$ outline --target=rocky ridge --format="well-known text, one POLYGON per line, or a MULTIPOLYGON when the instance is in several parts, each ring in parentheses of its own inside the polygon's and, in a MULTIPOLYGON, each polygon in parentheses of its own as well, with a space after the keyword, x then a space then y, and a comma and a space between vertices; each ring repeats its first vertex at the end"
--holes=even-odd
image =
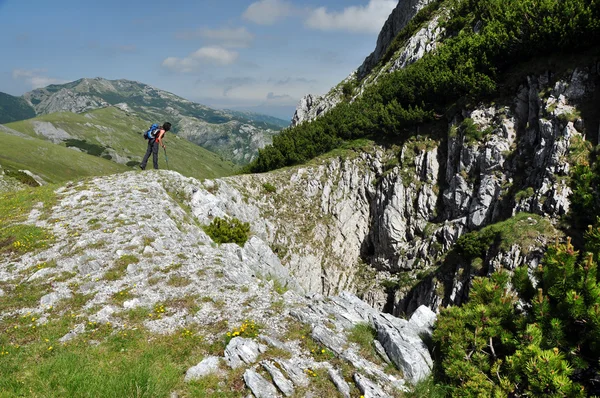
POLYGON ((244 382, 256 397, 290 395, 298 389, 311 396, 311 375, 320 369, 326 370, 343 395, 347 396, 351 388, 366 396, 393 396, 429 374, 432 366, 431 356, 420 335, 430 333, 436 315, 424 307, 408 321, 383 314, 348 292, 329 297, 314 293, 308 294, 257 233, 242 247, 232 244, 216 245, 196 223, 218 215, 218 211, 211 213, 205 204, 216 201, 214 181, 201 182, 175 173, 176 172, 133 172, 69 184, 57 190, 57 204, 47 212, 39 207, 33 209, 25 223, 47 229, 54 237, 54 243, 43 250, 22 255, 5 255, 0 260, 0 292, 10 296, 20 283, 40 289, 39 300, 25 307, 18 304, 0 313, 0 324, 30 316, 40 328, 60 316, 71 316, 74 327, 56 343, 67 344, 93 335, 88 325, 108 325, 114 335, 142 327, 154 334, 172 334, 194 328, 208 340, 219 340, 231 326, 252 322, 261 325, 260 335, 253 337, 232 336, 222 355, 202 358, 186 372, 186 381, 231 369, 244 368, 244 382), (347 339, 346 335, 358 324, 370 324, 377 332, 377 343, 382 357, 364 358, 359 346, 347 339), (286 337, 298 324, 307 326, 308 336, 323 349, 321 357, 307 350, 302 341, 286 337), (151 314, 138 325, 131 325, 126 313, 143 309, 151 314), (345 375, 335 357, 351 367, 351 373, 345 375), (394 363, 405 377, 386 368, 386 361, 394 363), (76 309, 71 304, 76 297, 85 297, 76 309), (152 212, 147 211, 150 196, 155 206, 152 212), (265 358, 269 349, 278 351, 265 358))

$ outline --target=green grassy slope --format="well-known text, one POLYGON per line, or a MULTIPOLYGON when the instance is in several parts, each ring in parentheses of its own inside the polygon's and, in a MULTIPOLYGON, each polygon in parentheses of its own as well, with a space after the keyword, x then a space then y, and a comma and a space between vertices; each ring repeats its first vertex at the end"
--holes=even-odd
POLYGON ((0 92, 0 123, 5 123, 30 118, 36 116, 35 110, 21 98, 13 96, 0 92))
POLYGON ((0 153, 0 164, 3 168, 18 169, 26 169, 40 176, 46 181, 54 183, 90 176, 104 175, 126 171, 127 167, 101 158, 92 156, 42 140, 33 138, 29 139, 8 134, 0 131, 0 141, 3 149, 0 153))
MULTIPOLYGON (((7 127, 37 138, 53 140, 63 146, 73 146, 92 155, 98 156, 136 169, 146 150, 147 141, 143 139, 141 133, 147 129, 150 123, 119 109, 111 107, 92 111, 84 114, 77 114, 68 112, 45 115, 31 119, 8 124, 7 127), (50 133, 55 129, 59 129, 67 133, 70 138, 63 134, 59 140, 50 133)), ((235 170, 232 163, 224 161, 217 155, 180 138, 174 134, 168 132, 166 142, 170 169, 180 172, 184 175, 202 179, 220 177, 233 174, 235 170)), ((167 167, 162 149, 159 158, 159 167, 163 169, 167 167)))

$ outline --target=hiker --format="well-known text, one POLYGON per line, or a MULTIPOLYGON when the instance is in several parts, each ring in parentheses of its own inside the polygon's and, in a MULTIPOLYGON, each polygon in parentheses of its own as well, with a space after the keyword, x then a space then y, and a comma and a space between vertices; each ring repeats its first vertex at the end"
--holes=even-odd
POLYGON ((139 167, 144 171, 151 153, 153 156, 153 165, 154 169, 158 169, 158 158, 159 144, 164 148, 166 148, 162 141, 166 132, 170 130, 171 126, 170 122, 165 122, 162 127, 160 127, 151 132, 151 138, 148 139, 148 145, 146 153, 139 167))

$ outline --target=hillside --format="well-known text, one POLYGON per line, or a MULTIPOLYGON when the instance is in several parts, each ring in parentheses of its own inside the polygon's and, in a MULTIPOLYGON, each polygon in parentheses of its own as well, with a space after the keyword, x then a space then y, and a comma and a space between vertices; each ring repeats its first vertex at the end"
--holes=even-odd
POLYGON ((349 292, 328 298, 310 293, 281 263, 267 243, 264 223, 251 221, 252 236, 241 246, 231 243, 217 244, 201 227, 216 216, 227 216, 221 207, 224 197, 229 205, 254 217, 259 216, 230 185, 235 179, 199 182, 168 171, 132 172, 73 183, 58 189, 36 188, 0 197, 0 390, 8 396, 28 395, 59 396, 111 396, 129 394, 148 396, 246 396, 251 392, 258 397, 286 395, 309 396, 360 396, 399 396, 411 384, 423 378, 432 362, 420 335, 429 333, 435 314, 424 308, 407 322, 375 310, 349 292), (380 334, 377 351, 371 345, 376 331, 380 334), (148 200, 154 205, 149 213, 148 200))
MULTIPOLYGON (((72 151, 77 150, 121 164, 130 168, 138 166, 145 154, 147 141, 143 139, 141 134, 149 128, 148 123, 134 115, 115 107, 108 107, 79 114, 68 112, 55 113, 9 124, 5 126, 32 137, 44 139, 53 143, 70 147, 72 151)), ((174 134, 169 134, 166 141, 169 158, 169 167, 187 176, 191 176, 201 179, 219 177, 234 174, 235 167, 232 163, 221 160, 219 156, 187 141, 174 134)), ((159 168, 167 168, 163 151, 159 156, 159 168)), ((23 161, 24 166, 28 163, 23 161)))
POLYGON ((564 2, 544 1, 539 7, 532 1, 497 0, 487 3, 463 0, 449 1, 415 2, 421 9, 412 19, 404 19, 404 24, 398 24, 394 15, 407 11, 405 5, 413 2, 400 3, 384 27, 382 35, 393 25, 397 34, 388 38, 377 62, 370 60, 371 69, 368 75, 353 73, 323 98, 306 97, 301 103, 294 118, 294 127, 286 130, 275 138, 272 146, 266 147, 249 169, 255 172, 265 171, 305 161, 339 146, 343 141, 363 137, 403 140, 411 136, 425 124, 442 120, 449 122, 482 101, 490 102, 514 93, 527 82, 528 73, 543 73, 544 67, 551 73, 567 72, 577 66, 589 67, 595 63, 600 50, 597 45, 600 31, 597 24, 599 9, 594 1, 575 0, 564 2), (585 55, 586 59, 573 62, 572 58, 585 55), (532 15, 524 21, 519 15, 532 15))
POLYGON ((0 92, 0 123, 4 123, 31 118, 36 116, 35 110, 24 100, 22 98, 16 97, 0 92))
POLYGON ((0 128, 0 138, 3 143, 3 149, 0 153, 0 167, 15 172, 19 170, 27 170, 42 178, 44 182, 58 183, 86 177, 112 174, 129 170, 126 166, 117 164, 108 160, 88 155, 36 138, 18 136, 4 132, 0 128))
POLYGON ((178 135, 219 155, 238 164, 245 164, 254 159, 258 150, 269 143, 285 122, 268 116, 217 110, 187 100, 170 93, 142 83, 126 80, 108 80, 100 78, 89 79, 85 78, 70 83, 45 87, 24 94, 22 98, 35 109, 37 116, 59 112, 69 112, 80 113, 113 105, 117 105, 136 116, 148 122, 159 122, 170 121, 178 135))

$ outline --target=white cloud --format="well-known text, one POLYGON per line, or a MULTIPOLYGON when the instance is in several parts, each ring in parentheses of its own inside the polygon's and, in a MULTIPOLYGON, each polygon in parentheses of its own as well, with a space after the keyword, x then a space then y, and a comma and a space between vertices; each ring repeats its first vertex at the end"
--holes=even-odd
POLYGON ((253 3, 249 6, 243 14, 243 18, 245 19, 261 25, 271 25, 284 18, 290 16, 294 13, 294 7, 290 2, 283 0, 261 0, 253 3))
POLYGON ((29 84, 33 89, 45 87, 52 84, 62 84, 68 82, 65 80, 45 76, 47 70, 43 69, 26 70, 22 69, 14 69, 12 72, 13 79, 19 80, 23 80, 29 84))
POLYGON ((188 39, 201 38, 224 47, 231 48, 246 48, 250 46, 254 40, 255 36, 244 27, 232 28, 210 29, 206 28, 195 31, 182 32, 177 34, 176 37, 180 39, 188 39))
POLYGON ((233 63, 237 60, 239 54, 237 52, 228 50, 220 47, 204 47, 194 52, 191 56, 192 58, 197 59, 203 62, 212 63, 220 65, 229 65, 233 63))
POLYGON ((228 50, 224 48, 214 46, 216 47, 203 47, 188 56, 183 58, 169 57, 163 61, 162 66, 176 72, 188 73, 193 72, 198 69, 201 65, 206 64, 218 65, 223 66, 233 64, 237 59, 239 55, 237 52, 228 50))
POLYGON ((330 12, 324 7, 320 7, 312 11, 309 16, 305 21, 305 25, 310 28, 321 30, 338 30, 354 32, 378 33, 393 9, 397 4, 397 0, 369 0, 368 4, 364 6, 351 6, 346 8, 340 12, 330 12))

